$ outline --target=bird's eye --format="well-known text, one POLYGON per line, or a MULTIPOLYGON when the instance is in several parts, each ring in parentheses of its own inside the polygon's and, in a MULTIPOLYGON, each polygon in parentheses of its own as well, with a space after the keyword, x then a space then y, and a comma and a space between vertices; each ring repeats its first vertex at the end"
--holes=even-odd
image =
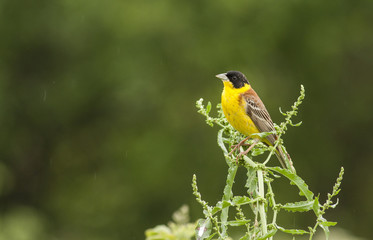
POLYGON ((236 76, 232 76, 232 80, 237 80, 237 77, 236 76))

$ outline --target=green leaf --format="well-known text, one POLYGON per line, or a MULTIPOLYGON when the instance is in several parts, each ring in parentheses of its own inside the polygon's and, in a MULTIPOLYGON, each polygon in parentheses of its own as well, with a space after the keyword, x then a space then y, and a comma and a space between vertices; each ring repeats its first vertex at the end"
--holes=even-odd
POLYGON ((218 133, 217 138, 217 142, 219 146, 223 151, 225 155, 229 153, 228 152, 224 143, 223 133, 225 129, 223 128, 219 130, 218 133))
POLYGON ((314 200, 310 201, 303 201, 292 203, 287 203, 280 208, 284 209, 288 211, 295 212, 305 212, 313 209, 314 204, 314 200))
POLYGON ((277 231, 277 229, 273 229, 271 230, 266 234, 261 237, 257 238, 257 240, 265 240, 273 236, 277 231))
MULTIPOLYGON (((238 167, 238 165, 234 164, 230 164, 232 165, 229 165, 227 178, 226 180, 226 184, 223 191, 223 196, 222 200, 225 201, 230 201, 230 200, 233 196, 232 188, 237 171, 238 167)), ((229 207, 224 207, 226 208, 222 209, 220 217, 221 225, 221 232, 223 236, 226 234, 227 228, 227 222, 229 214, 229 207)))
POLYGON ((246 196, 238 196, 234 197, 232 201, 234 205, 243 205, 248 204, 253 202, 254 201, 250 198, 246 196))
POLYGON ((231 226, 240 226, 245 225, 245 224, 250 222, 250 220, 234 220, 232 221, 228 221, 227 224, 231 226))
POLYGON ((247 234, 245 235, 238 240, 250 240, 251 238, 249 235, 249 233, 245 233, 247 234))
POLYGON ((255 169, 251 168, 252 167, 247 167, 247 180, 245 186, 246 187, 248 188, 248 193, 251 197, 255 198, 257 194, 257 175, 255 169))
POLYGON ((222 209, 233 205, 232 204, 230 201, 222 201, 222 209))
POLYGON ((267 167, 271 170, 281 174, 282 175, 289 179, 291 182, 292 183, 296 185, 300 191, 300 195, 302 196, 302 195, 306 197, 308 201, 312 201, 313 199, 314 194, 309 190, 308 186, 303 179, 302 180, 299 176, 287 169, 283 169, 279 167, 267 167))
POLYGON ((208 115, 210 113, 211 109, 211 102, 209 101, 206 107, 206 114, 208 115))
POLYGON ((196 238, 202 240, 202 239, 206 239, 211 236, 210 235, 212 227, 211 220, 209 219, 200 219, 197 224, 196 230, 195 232, 196 238))
POLYGON ((213 215, 218 212, 227 207, 232 206, 232 203, 229 201, 219 201, 213 209, 212 208, 211 214, 213 215))
POLYGON ((216 206, 211 210, 211 214, 213 215, 222 210, 222 208, 220 207, 216 206))
POLYGON ((231 202, 224 200, 225 201, 220 201, 216 204, 216 208, 217 207, 221 209, 223 209, 224 208, 232 205, 231 202))
POLYGON ((255 133, 251 134, 252 138, 253 136, 257 136, 261 138, 265 138, 270 135, 274 133, 275 132, 261 132, 259 133, 255 133))
POLYGON ((314 211, 316 216, 318 217, 320 212, 319 209, 320 211, 319 199, 318 201, 319 197, 317 197, 319 196, 315 197, 313 207, 313 211, 314 211))
POLYGON ((320 226, 324 231, 326 240, 330 239, 329 238, 330 231, 329 230, 328 226, 323 226, 325 225, 320 224, 320 226))
POLYGON ((285 233, 286 233, 294 235, 300 235, 307 234, 310 232, 304 231, 306 230, 296 229, 286 229, 279 226, 275 226, 278 227, 276 228, 285 233))
POLYGON ((320 223, 319 225, 323 230, 325 234, 326 240, 330 239, 329 238, 329 235, 330 233, 328 224, 322 224, 325 222, 329 222, 326 219, 321 216, 321 217, 318 218, 319 223, 320 223))
POLYGON ((206 239, 206 240, 210 240, 218 233, 216 232, 215 232, 212 234, 207 238, 206 239))
POLYGON ((338 222, 334 222, 324 221, 319 224, 327 227, 331 226, 335 226, 337 223, 338 222))
POLYGON ((251 155, 254 156, 262 155, 266 150, 265 148, 255 148, 251 150, 251 155))

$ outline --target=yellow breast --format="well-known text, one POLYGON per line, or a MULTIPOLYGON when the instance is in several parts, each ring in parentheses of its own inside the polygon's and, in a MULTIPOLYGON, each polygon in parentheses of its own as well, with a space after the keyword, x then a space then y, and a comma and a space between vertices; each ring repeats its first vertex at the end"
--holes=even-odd
POLYGON ((250 89, 250 85, 246 84, 244 87, 237 89, 232 87, 231 83, 225 80, 224 85, 224 89, 222 93, 221 103, 224 114, 230 124, 237 130, 241 133, 248 136, 254 133, 259 133, 259 131, 247 114, 245 108, 246 103, 245 102, 241 95, 243 93, 250 89))

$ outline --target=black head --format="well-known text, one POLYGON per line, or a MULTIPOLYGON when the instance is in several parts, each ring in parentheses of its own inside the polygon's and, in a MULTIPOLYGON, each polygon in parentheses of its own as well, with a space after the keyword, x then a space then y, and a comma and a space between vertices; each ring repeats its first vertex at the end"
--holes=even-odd
POLYGON ((249 84, 249 83, 244 74, 238 71, 228 71, 226 74, 226 75, 228 79, 233 85, 234 88, 240 88, 244 86, 246 84, 244 83, 249 84))

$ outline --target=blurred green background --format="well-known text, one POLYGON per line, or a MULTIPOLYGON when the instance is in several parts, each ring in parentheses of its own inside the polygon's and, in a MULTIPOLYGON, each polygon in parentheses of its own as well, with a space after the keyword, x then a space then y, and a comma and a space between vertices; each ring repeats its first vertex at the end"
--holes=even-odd
MULTIPOLYGON (((200 190, 207 201, 214 203, 221 198, 226 174, 225 161, 216 143, 217 128, 210 128, 196 111, 194 102, 201 97, 215 104, 219 102, 222 84, 214 75, 231 69, 244 72, 265 103, 275 122, 283 120, 277 108, 288 109, 299 94, 300 84, 304 84, 307 95, 297 120, 303 121, 303 126, 289 130, 284 140, 299 173, 323 202, 326 193, 330 192, 341 166, 346 167, 339 207, 326 215, 330 220, 339 222, 339 226, 358 236, 367 237, 372 235, 373 209, 373 142, 372 138, 373 104, 373 0, 312 1, 194 0, 129 0, 97 1, 69 0, 51 1, 45 0, 23 1, 1 0, 0 8, 0 238, 10 240, 44 239, 95 240, 144 239, 144 229, 168 222, 173 212, 184 203, 190 205, 192 220, 202 217, 201 207, 195 202, 191 187, 192 174, 197 173, 200 190)), ((281 220, 286 227, 304 226, 315 219, 307 215, 287 215, 281 220)), ((285 201, 289 193, 298 194, 285 182, 277 188, 277 198, 285 201)), ((244 172, 240 172, 236 186, 243 186, 244 172)))

